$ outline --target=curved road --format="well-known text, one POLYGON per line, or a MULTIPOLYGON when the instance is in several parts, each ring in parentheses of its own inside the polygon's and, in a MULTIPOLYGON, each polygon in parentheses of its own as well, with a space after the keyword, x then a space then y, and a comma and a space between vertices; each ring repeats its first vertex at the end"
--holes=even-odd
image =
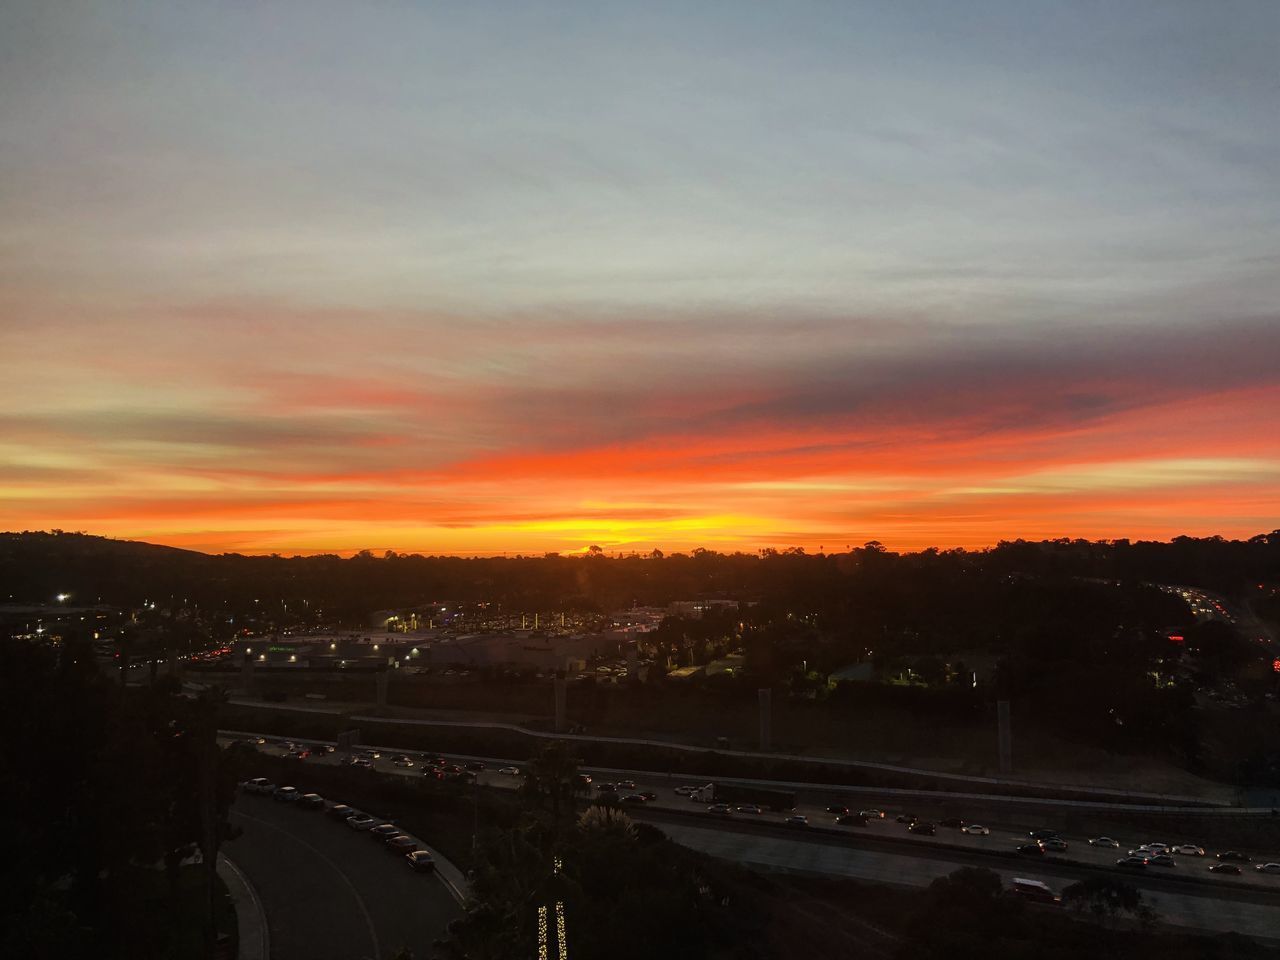
POLYGON ((309 811, 254 795, 241 795, 232 810, 232 822, 244 832, 224 849, 253 883, 265 909, 270 933, 271 960, 385 960, 407 946, 415 958, 431 957, 431 941, 442 935, 446 922, 460 914, 460 907, 436 876, 413 873, 400 857, 386 852, 381 844, 318 811, 309 811))

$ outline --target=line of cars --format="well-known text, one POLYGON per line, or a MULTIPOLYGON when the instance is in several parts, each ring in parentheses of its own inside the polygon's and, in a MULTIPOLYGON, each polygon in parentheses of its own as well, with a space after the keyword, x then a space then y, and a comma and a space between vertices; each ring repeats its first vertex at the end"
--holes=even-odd
POLYGON ((298 809, 326 811, 329 816, 355 831, 367 832, 370 837, 380 842, 388 853, 401 855, 408 866, 416 872, 431 873, 435 868, 435 862, 429 851, 423 849, 415 838, 404 832, 396 825, 344 804, 329 802, 316 793, 305 793, 291 785, 277 785, 264 777, 257 777, 244 781, 240 786, 244 792, 269 797, 278 802, 292 805, 298 809))

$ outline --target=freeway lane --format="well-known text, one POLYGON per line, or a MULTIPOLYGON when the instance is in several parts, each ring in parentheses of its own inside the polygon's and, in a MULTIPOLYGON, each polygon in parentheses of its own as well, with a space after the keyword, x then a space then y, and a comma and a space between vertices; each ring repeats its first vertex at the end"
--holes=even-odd
MULTIPOLYGON (((935 879, 948 874, 966 862, 962 852, 945 859, 822 843, 802 836, 780 837, 764 833, 735 831, 729 824, 719 828, 673 822, 664 816, 658 825, 673 841, 711 855, 761 869, 789 871, 925 887, 935 879)), ((1280 936, 1280 910, 1273 897, 1245 895, 1245 900, 1232 900, 1221 891, 1199 896, 1165 889, 1144 889, 1144 897, 1168 925, 1203 931, 1240 933, 1269 940, 1280 936)), ((1007 882, 1015 876, 1041 880, 1058 892, 1071 881, 1042 869, 1035 863, 1003 865, 983 859, 972 864, 996 870, 1007 882)), ((1144 877, 1124 877, 1142 888, 1144 877)))
POLYGON ((405 946, 416 956, 430 956, 432 940, 442 935, 445 923, 459 914, 459 906, 436 877, 412 873, 399 857, 388 853, 365 833, 359 833, 317 811, 307 811, 260 796, 240 795, 232 811, 232 821, 244 833, 226 846, 226 852, 252 881, 267 913, 272 960, 384 960, 405 946))

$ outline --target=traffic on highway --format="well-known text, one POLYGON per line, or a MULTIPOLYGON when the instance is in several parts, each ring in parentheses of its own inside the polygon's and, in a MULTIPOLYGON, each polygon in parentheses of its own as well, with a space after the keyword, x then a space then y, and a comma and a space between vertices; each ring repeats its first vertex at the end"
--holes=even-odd
MULTIPOLYGON (((836 786, 824 803, 766 786, 711 783, 682 776, 583 768, 580 776, 584 797, 607 797, 623 806, 698 815, 722 823, 772 824, 809 832, 875 836, 928 846, 990 852, 1013 852, 1030 862, 1061 862, 1138 874, 1192 876, 1207 883, 1247 882, 1280 891, 1280 852, 1208 847, 1193 837, 1160 836, 1158 827, 1146 836, 1075 835, 1045 824, 1029 830, 1002 823, 999 812, 983 824, 949 816, 932 821, 910 810, 843 798, 836 786)), ((244 734, 226 734, 225 741, 244 741, 271 755, 293 758, 304 764, 345 764, 387 774, 420 777, 501 789, 516 789, 523 775, 519 764, 508 760, 360 747, 350 754, 337 753, 332 744, 244 734)))

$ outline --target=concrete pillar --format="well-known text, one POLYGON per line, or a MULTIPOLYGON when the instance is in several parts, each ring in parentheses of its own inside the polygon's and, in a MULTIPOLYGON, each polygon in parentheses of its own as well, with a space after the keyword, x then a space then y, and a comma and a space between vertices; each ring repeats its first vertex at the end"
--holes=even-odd
POLYGON ((758 692, 759 714, 759 749, 767 752, 771 747, 771 688, 759 688, 758 692))
POLYGON ((1001 774, 1010 774, 1012 770, 1012 748, 1010 710, 1010 703, 1006 700, 997 701, 998 730, 999 767, 1001 774))
POLYGON ((554 730, 559 733, 564 732, 567 728, 567 680, 562 677, 558 677, 553 680, 554 692, 554 730))

